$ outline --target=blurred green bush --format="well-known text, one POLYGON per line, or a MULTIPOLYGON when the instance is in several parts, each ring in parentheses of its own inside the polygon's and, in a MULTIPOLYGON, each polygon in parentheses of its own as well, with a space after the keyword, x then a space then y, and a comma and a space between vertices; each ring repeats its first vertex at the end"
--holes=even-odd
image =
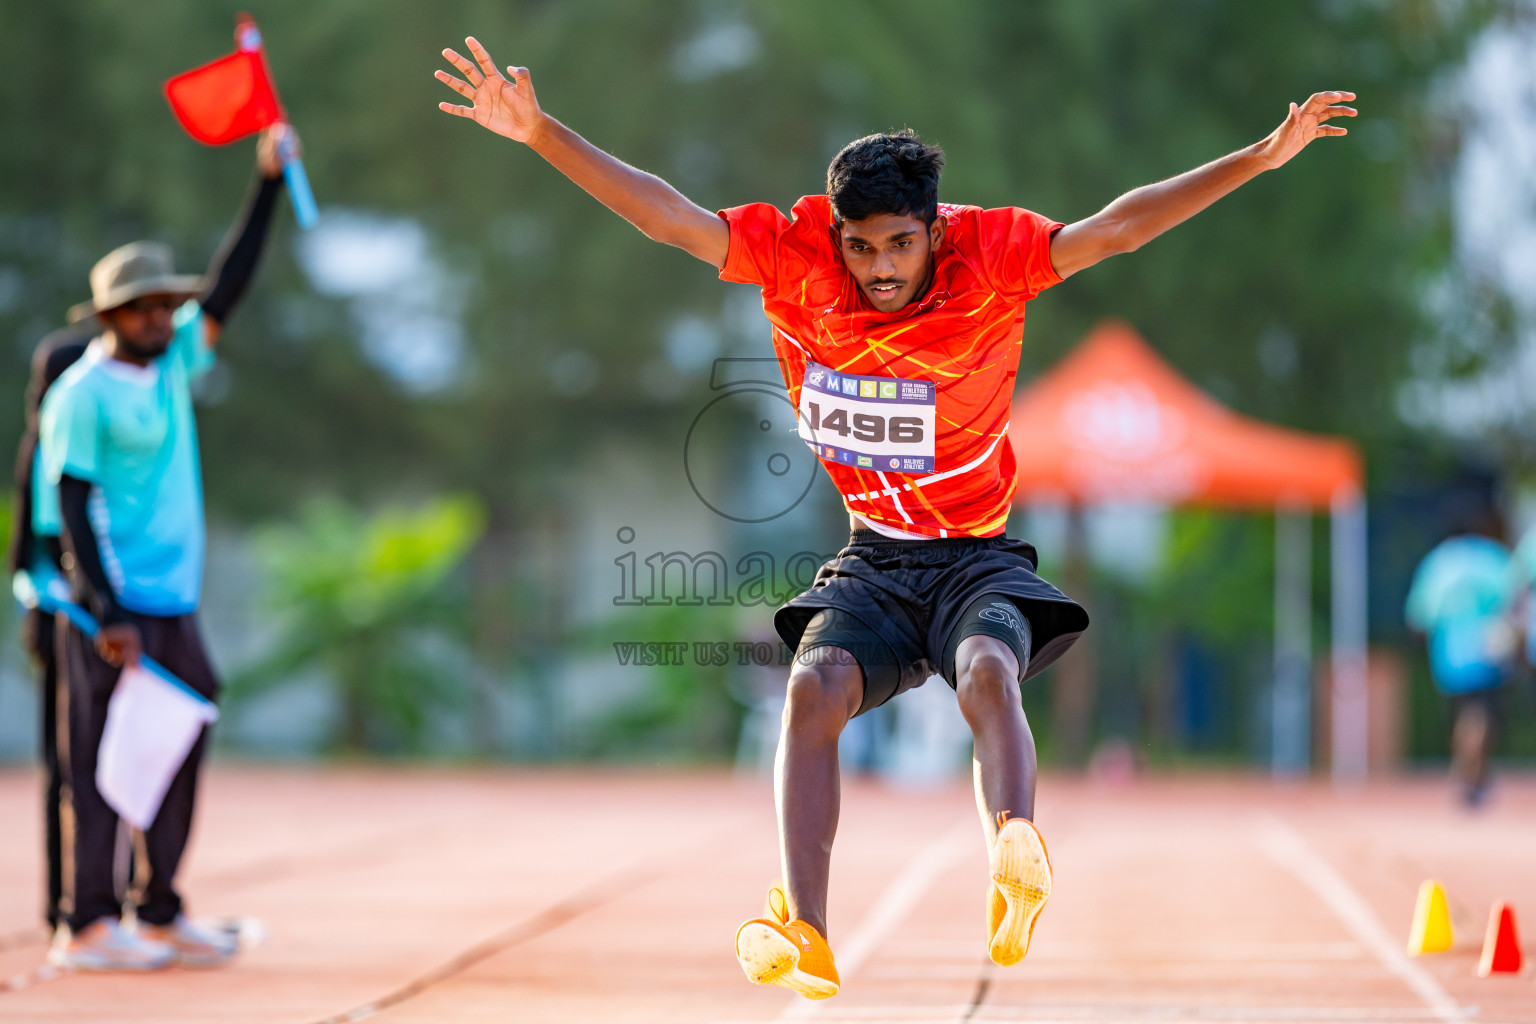
POLYGON ((468 602, 464 588, 453 585, 453 574, 484 531, 485 514, 478 499, 460 494, 430 502, 414 509, 388 508, 369 516, 335 500, 313 501, 295 522, 265 527, 255 537, 263 578, 263 603, 277 621, 276 638, 268 652, 233 677, 227 696, 233 705, 315 670, 333 692, 340 709, 329 745, 338 752, 420 752, 424 747, 432 714, 462 707, 470 688, 457 661, 442 657, 441 644, 467 645, 468 602))

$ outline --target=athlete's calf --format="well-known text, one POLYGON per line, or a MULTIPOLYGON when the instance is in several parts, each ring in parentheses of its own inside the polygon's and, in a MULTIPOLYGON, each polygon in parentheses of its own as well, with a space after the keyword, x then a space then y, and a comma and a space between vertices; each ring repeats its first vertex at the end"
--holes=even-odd
POLYGON ((960 709, 972 731, 975 742, 974 772, 978 807, 990 846, 998 831, 998 816, 1033 818, 1037 764, 1035 744, 1022 705, 1019 678, 1021 671, 1015 652, 999 638, 975 634, 962 640, 956 652, 956 688, 960 709))
POLYGON ((775 795, 780 827, 781 859, 791 918, 803 920, 827 936, 825 917, 831 849, 839 815, 840 797, 838 742, 845 725, 857 713, 863 698, 863 673, 850 653, 838 647, 822 647, 801 652, 790 675, 776 764, 775 795))

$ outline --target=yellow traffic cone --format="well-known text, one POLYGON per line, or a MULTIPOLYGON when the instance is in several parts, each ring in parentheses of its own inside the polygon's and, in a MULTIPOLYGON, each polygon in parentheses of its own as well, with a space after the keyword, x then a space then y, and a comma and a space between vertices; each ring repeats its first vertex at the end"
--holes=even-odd
POLYGON ((1453 944, 1453 934, 1445 894, 1441 885, 1433 880, 1424 880, 1419 889, 1414 916, 1407 947, 1408 955, 1413 956, 1450 950, 1453 944))

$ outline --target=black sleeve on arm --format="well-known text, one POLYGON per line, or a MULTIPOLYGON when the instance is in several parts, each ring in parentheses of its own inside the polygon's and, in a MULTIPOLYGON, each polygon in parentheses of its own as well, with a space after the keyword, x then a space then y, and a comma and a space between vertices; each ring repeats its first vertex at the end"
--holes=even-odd
POLYGON ((73 556, 77 585, 83 585, 89 607, 103 626, 128 621, 128 617, 118 605, 101 560, 97 539, 90 521, 87 507, 92 484, 65 474, 60 480, 59 495, 65 547, 73 556))
POLYGON ((63 549, 62 538, 58 536, 43 537, 44 550, 54 566, 62 572, 63 566, 63 549))
POLYGON ((252 190, 243 209, 210 266, 206 278, 206 291, 200 302, 204 312, 220 324, 224 322, 245 291, 254 273, 269 230, 277 196, 283 184, 282 177, 272 178, 258 175, 258 183, 252 190))

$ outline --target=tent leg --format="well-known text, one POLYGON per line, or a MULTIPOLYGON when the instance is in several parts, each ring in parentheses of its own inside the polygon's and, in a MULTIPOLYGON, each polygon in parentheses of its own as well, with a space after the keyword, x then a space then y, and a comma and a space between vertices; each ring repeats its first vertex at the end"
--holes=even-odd
POLYGON ((1335 785, 1363 781, 1368 771, 1367 639, 1367 553, 1366 508, 1363 496, 1353 494, 1337 496, 1332 505, 1332 621, 1333 643, 1332 661, 1331 746, 1332 774, 1335 785))
POLYGON ((1303 507, 1285 507, 1276 509, 1275 536, 1275 595, 1274 681, 1272 695, 1272 774, 1277 778, 1292 778, 1305 775, 1310 765, 1311 573, 1312 511, 1303 507))
MULTIPOLYGON (((1070 658, 1064 658, 1057 669, 1052 670, 1053 714, 1057 755, 1061 764, 1076 769, 1086 765, 1092 750, 1096 701, 1097 669, 1094 638, 1090 634, 1076 644, 1070 658)), ((1062 581, 1068 592, 1092 614, 1092 579, 1087 536, 1087 509, 1083 504, 1075 503, 1070 506, 1062 581)))

